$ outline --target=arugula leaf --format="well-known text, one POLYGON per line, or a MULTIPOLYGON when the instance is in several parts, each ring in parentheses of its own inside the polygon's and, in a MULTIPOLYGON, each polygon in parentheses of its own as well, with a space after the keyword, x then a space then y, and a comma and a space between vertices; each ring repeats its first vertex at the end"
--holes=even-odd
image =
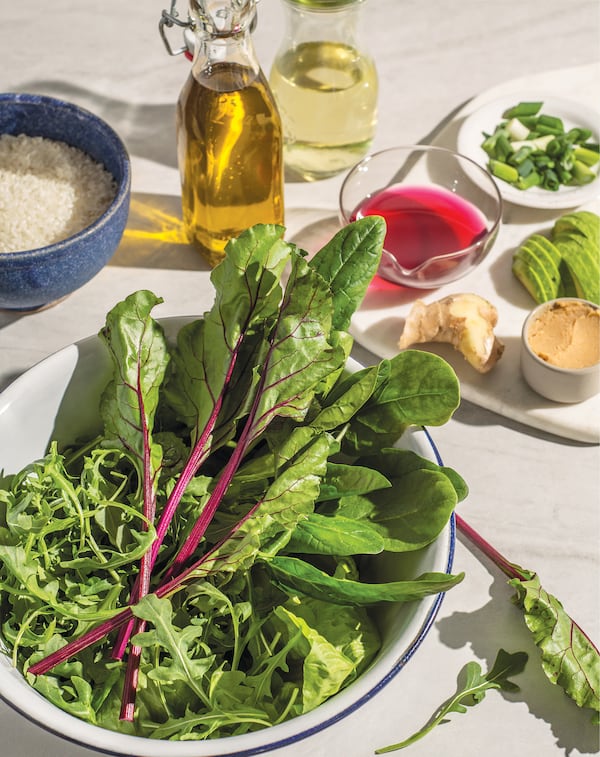
POLYGON ((149 671, 148 677, 164 686, 181 680, 204 702, 209 700, 201 684, 203 677, 210 668, 214 660, 211 654, 199 659, 189 657, 189 647, 204 633, 203 626, 190 624, 180 631, 173 626, 173 612, 170 600, 166 598, 160 599, 153 595, 146 595, 132 609, 135 616, 152 623, 153 630, 135 635, 133 642, 142 648, 149 646, 161 646, 168 654, 168 662, 164 659, 149 671))
POLYGON ((472 661, 464 666, 458 676, 458 687, 456 693, 443 704, 436 712, 430 721, 421 729, 408 738, 395 744, 375 750, 375 754, 383 754, 402 749, 414 743, 424 737, 438 725, 445 722, 448 715, 454 712, 463 714, 467 711, 467 707, 472 707, 483 700, 487 691, 493 689, 499 689, 512 692, 520 690, 508 677, 519 674, 524 670, 528 657, 525 652, 509 653, 500 648, 492 668, 487 674, 483 675, 479 663, 472 661))

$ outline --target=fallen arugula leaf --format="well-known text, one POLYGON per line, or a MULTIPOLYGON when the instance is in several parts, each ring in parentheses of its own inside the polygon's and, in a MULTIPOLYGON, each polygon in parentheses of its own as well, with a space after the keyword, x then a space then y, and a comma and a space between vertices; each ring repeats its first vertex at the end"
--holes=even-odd
POLYGON ((483 700, 487 691, 493 689, 514 692, 519 690, 518 686, 509 680, 509 676, 517 675, 523 671, 527 662, 528 656, 525 652, 508 653, 504 649, 500 649, 492 668, 487 674, 483 675, 479 663, 472 661, 466 664, 460 671, 457 681, 458 685, 456 693, 441 706, 427 724, 404 741, 375 750, 375 754, 382 754, 396 751, 412 744, 424 737, 438 725, 445 722, 448 715, 454 712, 465 713, 468 707, 472 707, 483 700))

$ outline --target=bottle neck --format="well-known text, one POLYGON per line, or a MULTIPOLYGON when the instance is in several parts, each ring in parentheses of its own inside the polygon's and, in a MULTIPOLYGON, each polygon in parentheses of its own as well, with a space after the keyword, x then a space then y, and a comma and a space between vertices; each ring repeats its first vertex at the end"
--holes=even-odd
POLYGON ((342 4, 335 4, 331 7, 302 4, 296 0, 282 0, 285 12, 286 30, 288 45, 290 41, 294 43, 326 41, 343 43, 352 46, 357 46, 359 41, 359 22, 362 10, 363 0, 356 0, 342 4))
POLYGON ((214 3, 209 0, 193 0, 193 8, 202 5, 203 14, 192 14, 195 24, 195 42, 192 69, 194 76, 209 77, 213 68, 221 63, 246 69, 250 73, 256 75, 261 71, 250 31, 256 14, 255 0, 232 0, 214 3))

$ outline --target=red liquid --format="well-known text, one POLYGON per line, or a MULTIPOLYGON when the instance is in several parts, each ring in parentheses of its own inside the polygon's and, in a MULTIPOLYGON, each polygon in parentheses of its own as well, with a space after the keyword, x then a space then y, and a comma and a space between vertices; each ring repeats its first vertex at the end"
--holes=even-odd
POLYGON ((387 222, 387 231, 384 245, 386 250, 394 256, 402 266, 411 269, 436 256, 458 251, 477 242, 486 232, 486 223, 481 213, 472 205, 460 197, 442 188, 393 185, 365 200, 352 215, 351 221, 370 215, 381 215, 387 222))

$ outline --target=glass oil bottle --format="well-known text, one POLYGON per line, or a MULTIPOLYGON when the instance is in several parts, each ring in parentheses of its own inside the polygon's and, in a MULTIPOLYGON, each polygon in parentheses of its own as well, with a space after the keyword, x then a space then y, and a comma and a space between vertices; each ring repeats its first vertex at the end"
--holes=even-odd
POLYGON ((288 178, 310 181, 330 177, 350 168, 368 152, 374 136, 377 121, 378 78, 374 61, 364 48, 360 35, 360 16, 364 0, 282 0, 286 22, 286 32, 272 66, 269 79, 282 119, 284 135, 284 160, 288 178))
POLYGON ((222 259, 227 241, 256 223, 282 224, 284 219, 282 133, 281 119, 266 77, 257 60, 251 36, 251 27, 256 15, 256 0, 190 0, 190 23, 194 32, 194 55, 191 70, 177 102, 177 150, 182 189, 182 211, 184 224, 190 239, 212 267, 222 259))

